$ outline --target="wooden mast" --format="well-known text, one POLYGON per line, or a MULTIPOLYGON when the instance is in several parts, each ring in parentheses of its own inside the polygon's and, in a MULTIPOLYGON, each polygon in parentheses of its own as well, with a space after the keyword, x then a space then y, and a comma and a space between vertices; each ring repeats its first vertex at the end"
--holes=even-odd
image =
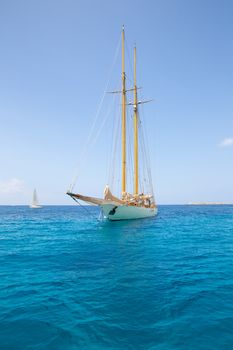
POLYGON ((126 84, 125 79, 126 81, 125 72, 125 51, 124 53, 125 39, 124 27, 123 25, 122 32, 122 196, 126 191, 126 84))
POLYGON ((136 46, 134 46, 134 194, 137 195, 138 193, 138 110, 137 91, 136 72, 136 46))

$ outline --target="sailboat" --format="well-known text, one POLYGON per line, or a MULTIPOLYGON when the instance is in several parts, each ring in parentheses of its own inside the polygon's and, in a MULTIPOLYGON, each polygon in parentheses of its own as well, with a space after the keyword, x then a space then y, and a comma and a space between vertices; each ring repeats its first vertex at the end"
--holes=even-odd
POLYGON ((115 91, 122 95, 121 135, 121 196, 118 197, 113 195, 108 185, 105 186, 103 198, 98 198, 82 195, 78 193, 73 193, 73 191, 69 191, 66 193, 76 201, 80 200, 92 205, 96 205, 100 207, 103 213, 103 217, 112 221, 119 220, 138 219, 152 217, 156 215, 158 210, 154 199, 153 190, 149 193, 146 194, 139 191, 139 143, 138 136, 139 122, 140 124, 138 109, 139 105, 147 101, 139 101, 137 95, 138 90, 136 76, 136 45, 134 48, 134 84, 133 88, 129 89, 126 88, 125 57, 125 31, 123 26, 122 31, 122 87, 120 91, 115 91), (126 151, 127 141, 126 125, 128 121, 127 119, 126 110, 127 105, 133 105, 133 121, 134 157, 133 175, 134 179, 133 183, 133 193, 129 193, 127 190, 127 155, 126 151), (127 104, 126 97, 126 93, 132 90, 134 97, 133 102, 127 104))
POLYGON ((30 206, 30 208, 34 209, 38 209, 43 208, 41 207, 43 206, 39 205, 38 198, 37 194, 36 189, 34 189, 33 194, 32 202, 30 206))

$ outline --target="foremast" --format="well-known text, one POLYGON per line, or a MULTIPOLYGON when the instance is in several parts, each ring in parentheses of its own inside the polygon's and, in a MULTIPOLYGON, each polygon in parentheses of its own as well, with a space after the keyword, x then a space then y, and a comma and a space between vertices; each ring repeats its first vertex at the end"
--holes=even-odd
MULTIPOLYGON (((125 38, 124 25, 122 31, 122 196, 124 197, 126 194, 126 86, 125 63, 125 38)), ((136 68, 136 46, 134 46, 134 84, 133 89, 134 95, 134 100, 133 104, 134 108, 134 195, 138 196, 139 190, 139 177, 138 154, 138 108, 137 91, 136 68)))

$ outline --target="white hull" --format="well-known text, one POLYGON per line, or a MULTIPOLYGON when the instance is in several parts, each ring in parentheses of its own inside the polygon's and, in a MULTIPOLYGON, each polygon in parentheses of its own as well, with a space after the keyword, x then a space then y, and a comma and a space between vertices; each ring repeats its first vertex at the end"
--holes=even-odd
POLYGON ((39 209, 43 207, 39 205, 38 205, 30 205, 30 208, 35 209, 39 209))
POLYGON ((137 219, 152 217, 156 215, 158 210, 155 208, 138 207, 134 206, 122 205, 106 204, 102 204, 101 207, 103 211, 104 218, 108 219, 112 221, 122 220, 137 219))

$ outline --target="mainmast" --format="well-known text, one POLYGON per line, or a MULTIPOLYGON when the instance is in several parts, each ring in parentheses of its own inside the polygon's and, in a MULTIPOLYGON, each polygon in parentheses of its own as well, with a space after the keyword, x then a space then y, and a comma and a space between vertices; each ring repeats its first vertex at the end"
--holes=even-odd
POLYGON ((122 196, 126 191, 126 89, 125 64, 125 51, 124 53, 125 39, 124 27, 123 25, 122 32, 122 196))
POLYGON ((138 193, 138 110, 137 91, 136 71, 136 45, 134 48, 134 194, 137 195, 138 193))

